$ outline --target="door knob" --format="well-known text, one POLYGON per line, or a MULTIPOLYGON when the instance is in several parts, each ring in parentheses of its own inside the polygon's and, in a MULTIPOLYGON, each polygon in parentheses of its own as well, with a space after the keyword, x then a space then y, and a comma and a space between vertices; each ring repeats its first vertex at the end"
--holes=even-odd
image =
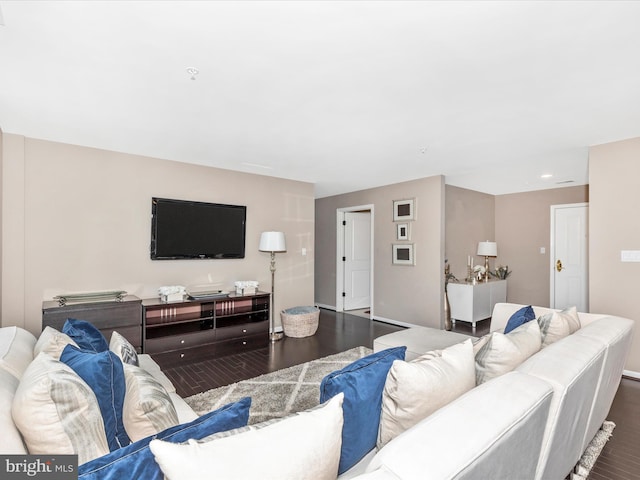
POLYGON ((560 259, 558 259, 556 263, 556 269, 559 273, 563 268, 562 263, 560 259))

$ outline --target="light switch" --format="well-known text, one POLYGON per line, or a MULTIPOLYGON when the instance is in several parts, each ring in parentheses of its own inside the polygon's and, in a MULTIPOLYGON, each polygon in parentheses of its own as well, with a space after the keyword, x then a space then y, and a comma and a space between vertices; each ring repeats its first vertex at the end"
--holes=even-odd
POLYGON ((539 252, 541 254, 545 254, 546 252, 546 248, 544 247, 540 247, 539 252))
POLYGON ((306 248, 302 248, 302 256, 306 256, 307 254, 307 250, 306 248))
POLYGON ((621 250, 621 262, 640 262, 640 250, 621 250))

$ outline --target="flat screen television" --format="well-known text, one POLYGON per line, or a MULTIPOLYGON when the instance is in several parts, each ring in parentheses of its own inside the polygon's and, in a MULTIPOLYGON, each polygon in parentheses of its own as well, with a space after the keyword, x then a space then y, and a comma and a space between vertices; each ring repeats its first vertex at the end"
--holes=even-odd
POLYGON ((160 198, 153 197, 152 202, 152 221, 150 253, 152 260, 173 259, 230 259, 245 258, 246 206, 231 205, 160 198))

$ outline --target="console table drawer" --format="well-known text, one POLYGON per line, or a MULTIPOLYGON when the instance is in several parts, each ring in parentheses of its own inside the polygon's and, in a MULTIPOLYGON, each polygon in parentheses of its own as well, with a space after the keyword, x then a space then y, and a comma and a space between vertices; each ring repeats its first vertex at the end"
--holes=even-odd
POLYGON ((268 333, 269 323, 268 321, 259 321, 261 322, 250 323, 219 328, 216 329, 216 341, 245 337, 247 336, 264 333, 268 333))
POLYGON ((196 332, 170 336, 166 336, 155 338, 147 338, 145 344, 145 352, 151 354, 169 351, 182 350, 192 347, 198 346, 207 343, 211 343, 215 341, 215 330, 211 329, 196 332))

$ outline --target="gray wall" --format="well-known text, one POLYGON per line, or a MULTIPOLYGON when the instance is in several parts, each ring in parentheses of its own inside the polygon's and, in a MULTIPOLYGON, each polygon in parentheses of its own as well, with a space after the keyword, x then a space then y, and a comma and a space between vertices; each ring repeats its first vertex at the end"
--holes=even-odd
POLYGON ((346 194, 317 199, 315 203, 316 211, 315 233, 316 243, 315 296, 316 303, 336 308, 336 248, 337 240, 336 221, 337 209, 374 204, 372 217, 374 224, 374 257, 373 314, 375 318, 440 328, 442 313, 444 246, 444 176, 435 176, 346 194), (393 200, 415 198, 415 219, 411 224, 411 241, 415 246, 415 266, 392 265, 392 244, 396 242, 396 225, 393 221, 393 200))

